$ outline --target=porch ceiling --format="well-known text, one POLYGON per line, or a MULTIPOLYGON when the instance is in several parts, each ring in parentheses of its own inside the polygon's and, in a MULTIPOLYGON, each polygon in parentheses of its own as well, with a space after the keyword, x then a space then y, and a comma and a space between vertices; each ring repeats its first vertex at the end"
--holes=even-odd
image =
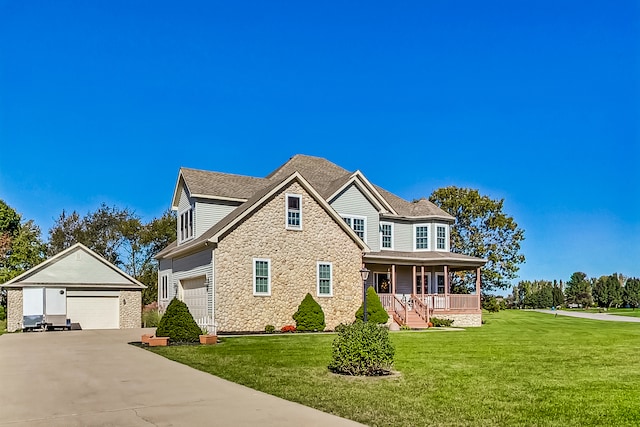
POLYGON ((488 260, 456 253, 432 251, 418 252, 382 251, 380 252, 372 252, 364 254, 363 259, 365 263, 380 263, 401 265, 432 266, 447 265, 452 270, 462 270, 475 268, 484 266, 488 260))

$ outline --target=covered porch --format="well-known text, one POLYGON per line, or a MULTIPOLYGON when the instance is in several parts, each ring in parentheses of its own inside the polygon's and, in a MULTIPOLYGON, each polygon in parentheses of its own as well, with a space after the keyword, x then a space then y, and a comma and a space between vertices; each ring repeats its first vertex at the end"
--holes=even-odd
POLYGON ((399 252, 385 251, 365 254, 363 258, 365 267, 371 271, 367 280, 367 286, 372 286, 378 294, 383 305, 397 324, 418 328, 425 328, 432 317, 453 319, 455 326, 480 326, 481 322, 481 268, 487 260, 449 252, 399 252), (453 271, 475 271, 475 294, 450 294, 450 276, 453 271))

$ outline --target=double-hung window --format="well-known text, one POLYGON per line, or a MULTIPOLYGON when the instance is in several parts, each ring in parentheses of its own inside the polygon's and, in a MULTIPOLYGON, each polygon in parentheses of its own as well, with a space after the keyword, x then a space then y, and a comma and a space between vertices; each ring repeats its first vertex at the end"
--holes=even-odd
POLYGON ((446 230, 445 226, 438 225, 437 228, 437 249, 440 250, 445 250, 446 248, 446 230))
POLYGON ((421 225, 414 225, 414 240, 415 244, 414 246, 415 250, 429 250, 429 224, 423 224, 421 225))
POLYGON ((189 208, 189 209, 181 213, 179 221, 180 227, 180 231, 179 238, 180 236, 180 241, 184 241, 193 238, 193 208, 189 208))
POLYGON ((361 216, 343 215, 342 217, 349 227, 353 229, 358 236, 364 241, 366 242, 366 217, 361 216))
POLYGON ((259 296, 271 296, 271 278, 270 259, 265 259, 253 258, 253 294, 259 296))
POLYGON ((317 262, 317 296, 333 296, 332 281, 332 263, 328 262, 317 262))
POLYGON ((302 195, 286 194, 286 228, 298 230, 302 229, 302 195))
POLYGON ((387 223, 381 222, 380 225, 381 247, 384 249, 393 249, 393 223, 387 223))
POLYGON ((168 298, 168 276, 163 274, 160 278, 160 300, 167 300, 168 298))

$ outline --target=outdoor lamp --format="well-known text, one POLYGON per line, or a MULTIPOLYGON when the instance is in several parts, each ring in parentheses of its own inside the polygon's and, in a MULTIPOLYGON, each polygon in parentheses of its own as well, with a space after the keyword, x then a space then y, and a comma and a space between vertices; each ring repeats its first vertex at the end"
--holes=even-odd
POLYGON ((363 281, 363 319, 366 324, 367 321, 367 311, 366 284, 370 271, 365 267, 363 267, 363 268, 359 270, 363 281))

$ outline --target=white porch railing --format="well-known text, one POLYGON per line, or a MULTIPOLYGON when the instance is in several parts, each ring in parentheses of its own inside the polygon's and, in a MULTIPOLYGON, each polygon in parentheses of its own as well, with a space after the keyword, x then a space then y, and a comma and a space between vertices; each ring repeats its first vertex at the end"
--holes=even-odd
POLYGON ((217 335, 217 324, 212 317, 203 317, 201 318, 194 318, 194 321, 195 319, 197 325, 202 329, 206 330, 208 334, 217 335))

